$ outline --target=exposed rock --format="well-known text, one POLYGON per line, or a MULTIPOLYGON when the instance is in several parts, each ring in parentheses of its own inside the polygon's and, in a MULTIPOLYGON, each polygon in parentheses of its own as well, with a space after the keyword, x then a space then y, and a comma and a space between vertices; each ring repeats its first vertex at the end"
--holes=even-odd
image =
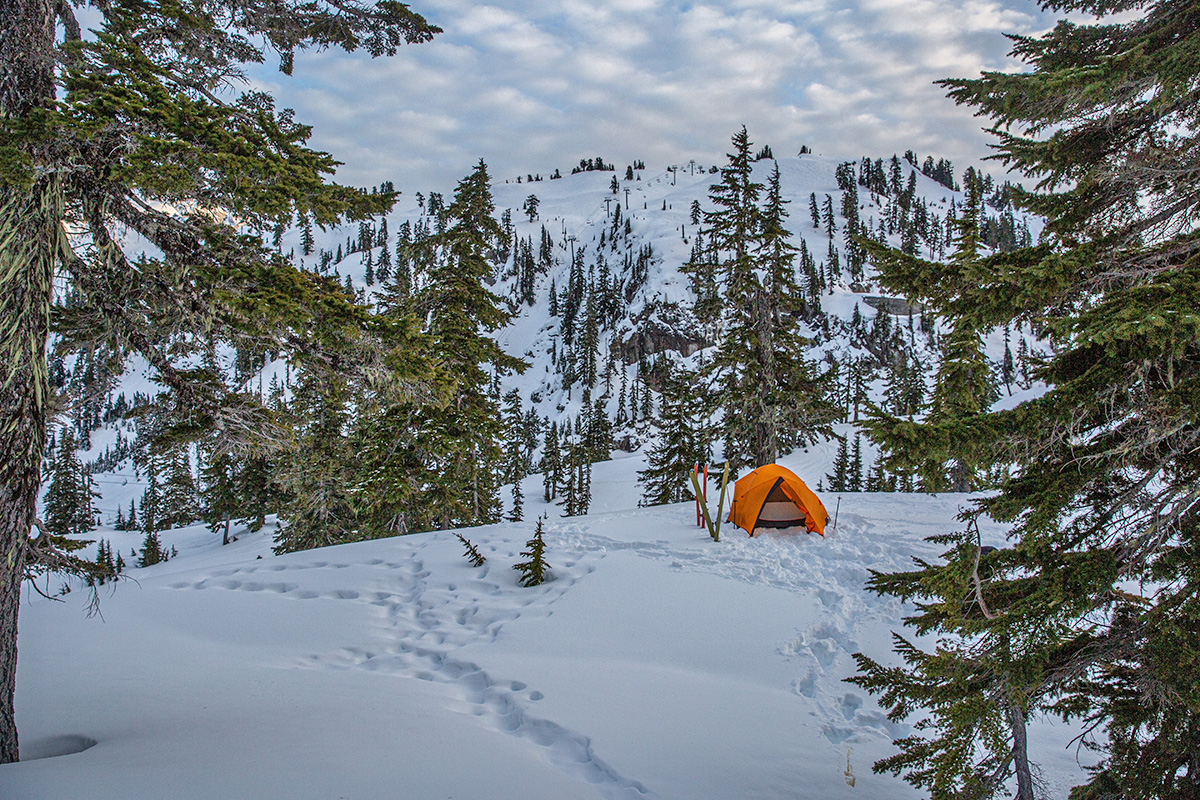
POLYGON ((876 296, 867 296, 863 298, 863 302, 872 307, 897 316, 907 316, 911 314, 921 314, 924 310, 923 304, 915 302, 911 303, 903 298, 876 296))
POLYGON ((614 334, 610 349, 616 359, 625 364, 635 363, 642 357, 666 351, 676 351, 685 357, 710 344, 701 333, 700 327, 690 312, 682 308, 676 303, 656 302, 649 303, 644 310, 632 319, 634 330, 626 328, 614 334))
POLYGON ((631 434, 627 433, 614 439, 613 444, 614 449, 631 453, 636 451, 640 448, 642 443, 640 438, 635 434, 631 434))

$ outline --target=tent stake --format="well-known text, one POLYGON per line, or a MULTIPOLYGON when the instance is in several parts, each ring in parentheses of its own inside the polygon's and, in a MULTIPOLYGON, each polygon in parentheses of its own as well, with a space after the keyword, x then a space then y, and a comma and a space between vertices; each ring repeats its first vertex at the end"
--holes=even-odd
POLYGON ((833 527, 835 531, 837 527, 837 522, 838 514, 840 510, 840 506, 841 496, 838 496, 837 504, 835 508, 835 517, 833 527))

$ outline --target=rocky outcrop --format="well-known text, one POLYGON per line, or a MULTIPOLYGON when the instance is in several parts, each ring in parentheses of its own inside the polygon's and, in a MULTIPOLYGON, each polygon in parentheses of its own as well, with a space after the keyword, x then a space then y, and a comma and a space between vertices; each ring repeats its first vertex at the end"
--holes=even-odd
POLYGON ((922 303, 910 302, 902 298, 879 296, 867 296, 862 298, 863 302, 876 309, 885 311, 887 313, 899 316, 907 316, 911 314, 921 314, 924 310, 922 303))
POLYGON ((640 358, 667 351, 675 351, 686 357, 710 344, 703 335, 699 324, 690 312, 676 303, 652 302, 641 312, 631 319, 632 327, 626 326, 615 333, 610 346, 614 358, 625 364, 636 363, 640 358))

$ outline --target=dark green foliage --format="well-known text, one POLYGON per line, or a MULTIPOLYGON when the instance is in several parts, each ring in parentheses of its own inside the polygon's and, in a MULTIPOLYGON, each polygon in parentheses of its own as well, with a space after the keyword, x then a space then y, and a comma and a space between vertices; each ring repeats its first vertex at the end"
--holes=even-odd
POLYGON ((798 325, 807 310, 803 292, 795 280, 796 249, 791 244, 777 163, 772 170, 764 203, 758 200, 764 187, 754 181, 748 134, 744 128, 732 138, 735 149, 721 173, 722 181, 710 188, 710 198, 717 210, 703 214, 707 234, 721 279, 724 337, 710 366, 722 411, 721 430, 725 456, 735 471, 744 464, 753 467, 773 462, 781 453, 826 431, 837 413, 826 397, 831 372, 821 375, 802 355, 808 341, 798 333, 798 325))
POLYGON ((87 532, 95 528, 95 515, 93 501, 95 495, 94 482, 80 461, 76 449, 76 440, 70 427, 63 428, 59 439, 57 455, 50 466, 49 477, 50 482, 44 500, 44 522, 47 529, 54 534, 62 536, 87 532))
POLYGON ((456 531, 454 534, 464 546, 466 550, 466 557, 473 567, 479 567, 486 563, 486 558, 471 541, 456 531))
POLYGON ((528 560, 513 565, 513 569, 518 571, 521 575, 519 581, 522 586, 531 587, 543 583, 547 578, 547 571, 551 567, 544 560, 545 545, 543 540, 544 526, 544 517, 537 520, 534 536, 526 542, 526 550, 520 554, 528 560))
POLYGON ((544 501, 549 502, 555 499, 561 480, 562 460, 557 423, 551 422, 547 428, 543 445, 540 468, 544 478, 544 501))
POLYGON ((851 464, 849 453, 848 441, 847 437, 838 437, 839 443, 837 454, 835 458, 832 473, 826 474, 826 478, 828 491, 835 492, 849 491, 851 464))
POLYGON ((429 239, 436 251, 426 285, 412 303, 428 321, 426 328, 430 353, 449 382, 447 402, 442 406, 427 406, 415 412, 410 423, 415 446, 424 452, 424 466, 430 479, 422 489, 422 502, 433 511, 440 528, 491 522, 499 519, 499 488, 504 459, 501 444, 505 431, 498 403, 490 391, 493 376, 525 368, 525 363, 504 353, 490 334, 509 320, 511 314, 502 307, 502 300, 487 289, 485 282, 492 273, 490 254, 501 229, 496 220, 486 165, 481 161, 469 176, 460 181, 447 213, 447 232, 429 239))
POLYGON ((694 464, 708 463, 711 452, 712 431, 706 420, 710 413, 707 395, 696 375, 683 367, 664 362, 663 374, 660 379, 661 391, 660 413, 651 421, 657 436, 647 455, 647 469, 638 472, 638 481, 643 488, 640 504, 649 505, 684 502, 692 497, 688 476, 694 464))
POLYGON ((995 122, 999 159, 1039 182, 1034 190, 1012 189, 1015 204, 1046 217, 1044 241, 1038 246, 945 266, 897 257, 884 269, 883 286, 926 302, 974 332, 1027 323, 1054 347, 1036 372, 1048 393, 1007 411, 971 415, 945 427, 947 446, 975 449, 984 462, 1011 468, 996 493, 981 500, 966 518, 985 515, 1012 526, 1011 547, 984 555, 971 534, 947 535, 944 562, 872 580, 873 589, 919 602, 912 626, 944 642, 933 655, 897 641, 907 667, 890 669, 861 657, 859 683, 880 694, 896 720, 910 713, 930 715, 923 734, 900 741, 901 753, 876 766, 901 773, 937 797, 990 797, 1003 791, 1002 779, 1015 773, 1021 800, 1034 796, 1024 737, 1025 719, 1047 711, 1082 721, 1099 762, 1087 784, 1071 792, 1076 800, 1192 798, 1200 784, 1200 605, 1197 601, 1200 525, 1200 243, 1193 221, 1200 210, 1196 81, 1200 71, 1200 10, 1182 3, 1096 3, 1079 0, 1052 4, 1061 10, 1124 14, 1092 24, 1061 23, 1041 38, 1016 37, 1014 53, 1034 68, 1028 73, 986 73, 978 79, 945 82, 956 101, 973 105, 995 122))
POLYGON ((520 522, 523 518, 523 494, 519 480, 512 483, 512 509, 507 519, 512 522, 520 522))
POLYGON ((198 493, 192 473, 188 448, 176 446, 165 456, 166 466, 163 483, 160 510, 160 527, 164 529, 186 526, 199 518, 201 512, 198 493))
POLYGON ((343 543, 367 537, 360 535, 356 510, 352 503, 351 486, 348 477, 354 456, 347 434, 349 423, 348 386, 345 380, 322 370, 315 372, 302 371, 292 400, 288 405, 290 427, 295 433, 294 445, 282 456, 277 478, 284 490, 286 499, 280 513, 285 522, 275 537, 274 551, 281 553, 343 543))
MULTIPOLYGON (((920 407, 920 400, 909 396, 908 383, 920 379, 920 372, 913 373, 904 360, 894 370, 889 385, 890 413, 872 406, 871 417, 863 423, 872 439, 883 447, 885 467, 898 474, 918 474, 922 490, 930 492, 951 491, 962 492, 983 488, 988 451, 967 438, 960 438, 959 429, 972 417, 986 411, 997 396, 989 362, 984 354, 981 334, 969 321, 949 316, 950 331, 941 339, 941 355, 929 412, 919 424, 912 421, 913 415, 920 407)), ((955 223, 955 249, 948 263, 965 274, 981 268, 978 221, 982 211, 981 185, 973 169, 966 170, 967 198, 955 223)), ((905 254, 871 243, 877 264, 886 276, 893 265, 904 260, 905 254)), ((923 290, 910 284, 902 290, 911 297, 923 290)))
POLYGON ((111 544, 108 540, 100 539, 97 543, 97 553, 94 561, 90 565, 90 573, 86 577, 86 582, 88 586, 102 585, 110 581, 116 581, 124 569, 125 563, 120 553, 114 554, 111 544))
POLYGON ((139 568, 150 566, 159 563, 164 562, 168 560, 168 554, 162 550, 161 541, 156 531, 148 531, 143 541, 141 553, 137 562, 139 568))

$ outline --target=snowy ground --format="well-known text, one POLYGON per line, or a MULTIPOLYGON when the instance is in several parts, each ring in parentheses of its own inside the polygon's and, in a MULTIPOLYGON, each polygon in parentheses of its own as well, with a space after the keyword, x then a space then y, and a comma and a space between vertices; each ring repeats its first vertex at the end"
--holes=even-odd
MULTIPOLYGON (((25 762, 0 767, 0 798, 633 798, 905 798, 919 795, 900 780, 870 770, 909 727, 888 722, 871 697, 841 680, 853 673, 856 650, 886 659, 904 607, 861 590, 870 570, 906 568, 912 555, 937 556, 923 538, 952 526, 964 496, 842 494, 837 527, 825 539, 792 532, 751 538, 727 525, 718 544, 696 527, 691 505, 637 509, 636 456, 595 465, 593 515, 548 520, 546 539, 553 580, 537 588, 521 588, 512 567, 533 529, 532 521, 465 530, 489 561, 472 569, 451 533, 430 533, 273 557, 269 529, 226 546, 201 526, 168 533, 181 555, 168 563, 128 573, 132 579, 101 595, 103 619, 86 617, 86 592, 76 589, 58 604, 29 593, 23 598, 17 701, 25 762)), ((1050 795, 1062 797, 1080 775, 1068 732, 1045 724, 1032 733, 1050 795)), ((826 451, 784 460, 816 484, 826 451)), ((544 510, 536 475, 526 485, 530 517, 544 510)), ((115 535, 126 556, 137 535, 115 535)), ((838 497, 823 496, 832 513, 838 497)))

